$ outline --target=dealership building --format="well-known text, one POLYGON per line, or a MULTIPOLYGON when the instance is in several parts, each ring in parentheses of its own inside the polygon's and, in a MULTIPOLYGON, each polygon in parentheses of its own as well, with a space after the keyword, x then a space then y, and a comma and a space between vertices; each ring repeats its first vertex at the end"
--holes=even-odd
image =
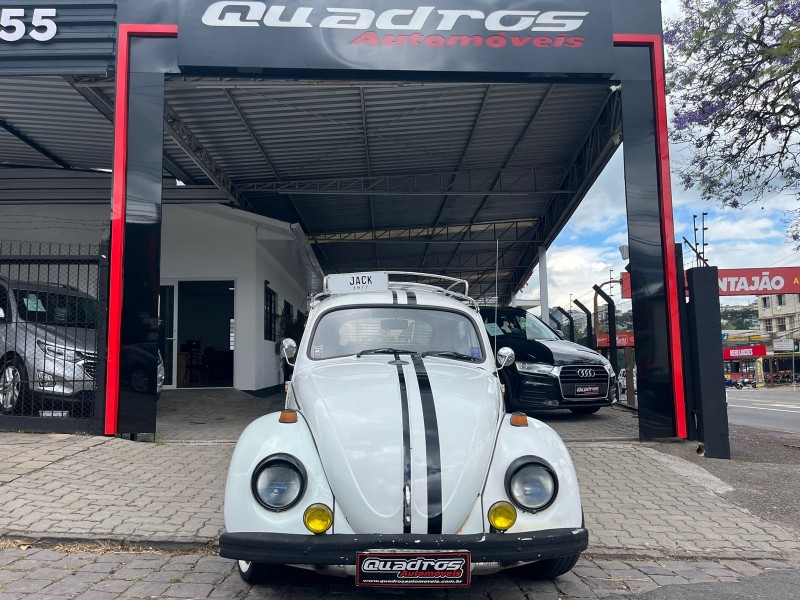
MULTIPOLYGON (((359 271, 414 271, 465 278, 477 298, 508 304, 538 266, 546 276, 546 252, 616 150, 624 153, 631 278, 641 438, 691 437, 699 387, 686 376, 696 365, 689 347, 706 337, 684 302, 682 266, 674 248, 660 4, 657 0, 538 0, 529 11, 502 0, 423 5, 407 1, 335 4, 313 0, 290 6, 255 1, 175 0, 107 0, 38 2, 22 0, 0 14, 0 274, 21 295, 20 310, 36 313, 41 290, 99 300, 91 331, 95 339, 80 354, 91 386, 83 386, 81 412, 50 405, 0 415, 0 427, 113 434, 155 431, 158 363, 163 361, 166 387, 215 386, 257 391, 279 389, 283 379, 276 351, 282 313, 297 315, 326 274, 359 271)), ((688 273, 693 298, 701 299, 705 278, 688 273)), ((27 377, 54 392, 48 374, 35 369, 27 377)), ((25 363, 24 352, 6 347, 5 359, 25 363)))

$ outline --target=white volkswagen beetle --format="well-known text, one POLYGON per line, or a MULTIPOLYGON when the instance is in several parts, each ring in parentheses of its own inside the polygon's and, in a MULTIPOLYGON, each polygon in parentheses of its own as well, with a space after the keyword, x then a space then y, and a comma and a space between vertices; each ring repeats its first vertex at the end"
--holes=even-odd
MULTIPOLYGON (((357 586, 450 587, 469 585, 471 574, 510 568, 533 578, 553 578, 570 570, 588 544, 576 474, 566 446, 550 427, 521 413, 505 414, 494 354, 475 302, 466 296, 467 282, 464 294, 432 285, 389 281, 390 276, 408 278, 412 273, 382 273, 327 276, 324 292, 313 300, 304 336, 298 347, 289 339, 282 346, 287 359, 297 357, 284 411, 256 419, 241 435, 232 458, 225 493, 225 532, 220 539, 220 555, 237 560, 240 574, 248 582, 264 581, 279 565, 293 565, 331 574, 355 576, 357 586)), ((514 361, 511 350, 503 349, 496 353, 502 368, 514 361)))

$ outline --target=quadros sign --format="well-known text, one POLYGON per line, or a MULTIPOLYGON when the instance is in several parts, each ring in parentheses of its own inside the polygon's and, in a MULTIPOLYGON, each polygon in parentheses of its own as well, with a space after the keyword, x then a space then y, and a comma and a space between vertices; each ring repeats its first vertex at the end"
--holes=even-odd
POLYGON ((610 0, 535 0, 522 6, 513 0, 445 0, 434 2, 342 0, 338 2, 307 0, 291 5, 259 1, 209 0, 181 0, 179 16, 179 65, 186 67, 226 67, 274 69, 359 69, 456 72, 473 71, 531 73, 580 73, 606 75, 614 72, 610 0))

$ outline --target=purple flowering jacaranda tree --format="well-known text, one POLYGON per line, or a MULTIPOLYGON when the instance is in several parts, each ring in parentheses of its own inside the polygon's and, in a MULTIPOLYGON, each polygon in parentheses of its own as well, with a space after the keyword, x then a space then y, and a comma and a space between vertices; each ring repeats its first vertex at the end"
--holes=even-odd
MULTIPOLYGON (((683 146, 677 166, 684 187, 698 189, 704 199, 736 208, 748 203, 762 201, 781 193, 792 193, 800 199, 800 0, 681 0, 681 17, 666 22, 664 39, 668 56, 668 89, 673 112, 671 136, 673 142, 683 146)), ((799 211, 790 227, 790 236, 800 241, 799 211)))

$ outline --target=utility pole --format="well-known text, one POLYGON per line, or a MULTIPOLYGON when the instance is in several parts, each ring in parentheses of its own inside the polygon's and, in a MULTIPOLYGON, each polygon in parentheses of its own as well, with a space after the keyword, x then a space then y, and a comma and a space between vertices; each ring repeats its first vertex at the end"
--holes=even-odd
POLYGON ((701 221, 701 240, 700 253, 702 260, 707 266, 708 264, 705 258, 705 249, 708 244, 705 241, 705 233, 708 229, 705 225, 705 217, 709 215, 707 212, 702 212, 701 221))

